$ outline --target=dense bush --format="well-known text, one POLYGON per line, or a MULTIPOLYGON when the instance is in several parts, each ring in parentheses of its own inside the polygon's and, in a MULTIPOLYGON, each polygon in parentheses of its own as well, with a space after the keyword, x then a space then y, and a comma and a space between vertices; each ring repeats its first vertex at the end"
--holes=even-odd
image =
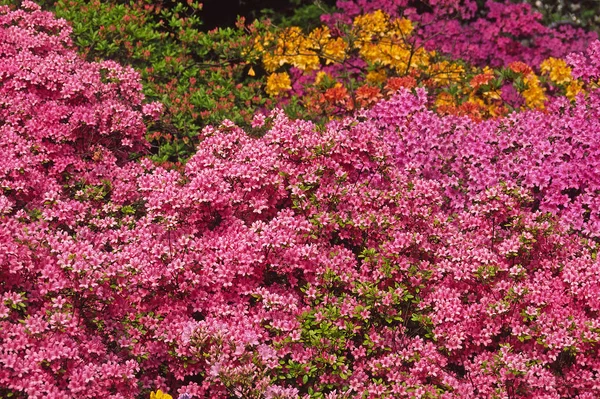
MULTIPOLYGON (((289 59, 279 59, 276 72, 265 62, 263 51, 281 53, 277 43, 281 37, 292 54, 313 49, 294 45, 300 27, 289 24, 302 23, 312 27, 320 13, 331 10, 328 6, 296 1, 300 8, 296 14, 274 20, 285 27, 258 22, 207 31, 202 6, 199 2, 147 1, 43 0, 42 4, 60 17, 67 19, 73 28, 75 45, 88 61, 110 59, 135 68, 142 77, 143 91, 147 98, 165 104, 165 112, 159 120, 148 125, 152 159, 166 166, 180 167, 193 154, 198 142, 198 132, 204 126, 230 119, 254 135, 261 133, 251 128, 250 122, 255 111, 266 112, 276 106, 283 106, 289 116, 324 121, 351 113, 357 108, 368 107, 402 87, 423 86, 431 90, 431 102, 441 113, 467 115, 479 119, 502 115, 524 106, 542 107, 547 96, 556 94, 574 96, 582 87, 576 80, 558 85, 541 77, 537 68, 543 60, 583 49, 593 36, 568 26, 549 28, 540 23, 540 16, 524 5, 489 2, 464 2, 455 8, 452 2, 414 2, 406 1, 342 2, 338 4, 343 14, 328 14, 323 17, 331 27, 327 32, 321 27, 310 33, 318 51, 324 38, 345 45, 325 54, 325 58, 301 68, 289 59), (380 29, 383 22, 359 13, 379 9, 386 11, 393 17, 404 16, 411 20, 410 35, 393 38, 388 34, 372 45, 366 43, 369 29, 380 29), (507 67, 515 60, 528 62, 536 76, 497 67, 494 72, 484 68, 488 66, 507 67), (391 41, 402 54, 382 50, 391 41), (413 54, 418 54, 410 68, 401 68, 413 54), (461 57, 467 61, 449 59, 443 53, 461 57), (267 47, 255 45, 268 38, 267 47)), ((247 12, 250 1, 241 4, 247 12)), ((2 3, 20 3, 13 0, 6 0, 2 3)), ((216 2, 208 2, 206 8, 212 7, 216 2)))
POLYGON ((261 82, 248 75, 249 67, 245 61, 246 55, 250 56, 252 44, 247 31, 255 28, 241 24, 235 27, 205 31, 201 15, 202 4, 194 1, 176 2, 169 7, 163 2, 140 0, 131 2, 87 0, 44 1, 44 6, 52 10, 57 17, 67 19, 73 30, 73 42, 89 62, 109 59, 132 67, 140 74, 144 95, 150 100, 164 103, 165 111, 159 120, 149 126, 148 139, 152 145, 153 159, 166 165, 181 164, 193 154, 199 131, 205 124, 217 124, 227 118, 248 127, 252 116, 251 110, 270 104, 271 100, 265 98, 261 82))
POLYGON ((91 223, 83 227, 83 221, 97 219, 102 197, 112 194, 116 201, 119 194, 111 190, 111 180, 135 166, 129 160, 131 156, 147 150, 143 113, 150 115, 160 112, 160 104, 143 104, 139 76, 132 69, 122 67, 113 61, 87 63, 71 50, 70 29, 64 20, 54 19, 51 14, 40 12, 34 3, 24 2, 25 9, 10 12, 3 6, 0 12, 0 89, 1 95, 0 120, 2 165, 0 175, 2 191, 0 196, 1 294, 0 391, 3 397, 9 397, 54 398, 77 395, 83 390, 88 397, 98 397, 112 392, 131 397, 138 391, 131 383, 139 369, 135 361, 125 361, 110 345, 111 330, 122 321, 117 310, 103 314, 102 309, 113 299, 107 290, 111 283, 107 280, 99 287, 97 278, 117 279, 116 270, 92 270, 91 263, 101 260, 92 258, 93 246, 87 255, 84 241, 78 242, 74 230, 80 226, 94 236, 95 228, 91 223), (106 336, 89 332, 99 330, 106 331, 106 336), (93 380, 93 388, 85 386, 93 380))
POLYGON ((0 173, 0 395, 21 398, 125 398, 164 397, 163 392, 177 392, 185 397, 250 398, 438 397, 443 398, 594 398, 600 394, 600 329, 599 198, 600 42, 594 42, 586 52, 568 56, 573 76, 589 87, 572 102, 563 97, 550 98, 544 110, 531 110, 479 122, 467 117, 440 115, 430 110, 427 90, 403 88, 371 108, 320 127, 309 121, 291 120, 280 110, 255 116, 251 127, 264 135, 257 140, 230 121, 202 129, 200 146, 183 170, 168 170, 141 157, 147 149, 144 121, 161 116, 161 106, 145 102, 138 73, 113 61, 87 62, 78 57, 69 38, 69 26, 26 0, 21 10, 0 9, 0 149, 3 161, 0 173))
POLYGON ((406 18, 395 18, 379 10, 355 17, 350 25, 338 23, 333 31, 325 25, 304 33, 299 26, 270 30, 255 39, 255 46, 262 54, 262 65, 269 74, 266 80, 266 92, 276 99, 289 115, 316 120, 325 120, 350 114, 357 109, 371 107, 383 98, 387 98, 400 88, 426 87, 430 95, 432 108, 442 114, 468 115, 476 119, 495 117, 528 108, 543 108, 549 97, 565 96, 571 100, 586 88, 583 81, 572 77, 570 68, 564 60, 550 57, 534 68, 520 61, 515 61, 502 68, 478 67, 461 60, 455 60, 420 46, 414 33, 418 26, 406 18))
POLYGON ((522 61, 530 65, 535 66, 548 57, 563 57, 570 52, 583 50, 597 35, 569 25, 561 25, 553 27, 545 26, 541 23, 542 15, 531 8, 530 4, 524 2, 498 1, 488 0, 484 2, 474 0, 458 1, 454 0, 428 1, 396 0, 341 0, 336 3, 341 12, 323 16, 323 20, 333 25, 339 22, 348 23, 355 17, 363 13, 381 10, 393 16, 405 16, 418 23, 416 34, 419 43, 429 49, 438 50, 483 66, 499 67, 517 61, 522 61))

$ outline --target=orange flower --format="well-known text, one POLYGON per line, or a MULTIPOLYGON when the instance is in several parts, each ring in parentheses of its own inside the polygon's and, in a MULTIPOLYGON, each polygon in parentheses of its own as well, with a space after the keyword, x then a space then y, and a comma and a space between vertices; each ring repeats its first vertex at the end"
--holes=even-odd
POLYGON ((482 106, 479 104, 468 101, 459 106, 457 114, 463 116, 468 116, 472 119, 476 121, 482 121, 482 114, 484 110, 482 106))
POLYGON ((493 74, 489 73, 483 73, 475 76, 471 79, 470 83, 471 87, 475 90, 477 90, 480 86, 485 85, 492 81, 494 78, 493 74))
POLYGON ((357 102, 360 107, 367 107, 374 104, 383 97, 379 88, 367 85, 363 85, 356 90, 356 98, 357 102))
POLYGON ((333 103, 344 101, 348 98, 348 91, 345 87, 338 83, 334 87, 327 89, 324 95, 327 101, 333 103))
POLYGON ((416 87, 417 83, 416 79, 411 76, 406 76, 402 77, 395 77, 389 78, 385 87, 388 95, 398 90, 403 87, 410 89, 416 87))
POLYGON ((322 97, 322 101, 337 106, 344 107, 350 111, 353 107, 347 88, 342 85, 341 83, 337 83, 335 86, 326 90, 322 97))
POLYGON ((532 73, 533 73, 533 71, 531 67, 524 63, 519 61, 517 61, 510 63, 507 67, 513 71, 513 72, 522 74, 526 76, 532 73))

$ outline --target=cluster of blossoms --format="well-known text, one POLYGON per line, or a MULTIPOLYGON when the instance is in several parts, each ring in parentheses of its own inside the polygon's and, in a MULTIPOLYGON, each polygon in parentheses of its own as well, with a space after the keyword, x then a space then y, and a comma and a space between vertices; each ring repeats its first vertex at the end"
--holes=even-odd
POLYGON ((176 391, 180 398, 509 398, 597 398, 600 394, 600 262, 597 258, 600 234, 600 42, 594 42, 586 52, 567 56, 567 65, 552 59, 542 66, 544 75, 564 86, 579 78, 588 89, 571 100, 561 96, 547 99, 544 110, 535 109, 483 121, 433 112, 426 89, 398 88, 390 98, 356 114, 324 125, 288 118, 280 109, 254 119, 253 127, 266 133, 256 140, 230 121, 202 129, 202 144, 182 170, 167 170, 140 156, 146 148, 144 118, 158 117, 162 108, 156 103, 144 104, 138 74, 113 62, 88 63, 75 56, 67 24, 25 0, 21 10, 0 9, 0 153, 3 159, 0 176, 0 394, 32 398, 170 398, 176 391))
MULTIPOLYGON (((151 145, 152 160, 168 167, 180 167, 195 151, 197 133, 203 125, 219 123, 227 118, 241 124, 249 125, 253 115, 253 110, 262 106, 271 107, 271 101, 263 90, 263 80, 249 76, 247 66, 240 55, 252 46, 252 35, 248 34, 260 24, 246 25, 242 20, 234 27, 216 29, 207 32, 201 17, 202 4, 194 0, 176 2, 137 0, 128 1, 114 0, 36 0, 45 8, 52 10, 56 17, 67 19, 73 30, 73 40, 79 54, 89 61, 98 61, 109 59, 134 68, 140 75, 144 93, 149 100, 161 101, 165 111, 158 120, 148 124, 147 138, 151 145)), ((1 3, 17 4, 21 1, 3 0, 1 3)))
MULTIPOLYGON (((198 1, 149 3, 145 0, 122 1, 118 0, 38 0, 72 25, 77 49, 89 61, 109 59, 131 66, 140 73, 145 95, 164 104, 165 111, 159 120, 148 125, 147 138, 152 146, 152 160, 168 167, 181 167, 194 152, 198 143, 197 132, 206 124, 218 124, 226 118, 248 129, 255 109, 269 110, 281 105, 290 116, 323 121, 369 107, 401 87, 426 86, 431 94, 431 104, 445 114, 468 115, 476 119, 499 116, 526 106, 542 107, 546 97, 565 93, 566 87, 559 87, 540 76, 539 64, 550 57, 561 58, 569 51, 581 51, 594 35, 566 26, 547 28, 540 23, 539 17, 526 6, 509 1, 499 2, 470 1, 372 0, 340 1, 338 5, 342 13, 323 17, 325 25, 311 32, 302 33, 299 27, 270 30, 269 23, 256 21, 248 26, 241 19, 236 26, 208 31, 201 20, 201 5, 198 1), (525 61, 535 70, 538 79, 513 76, 508 79, 497 70, 517 60, 525 61), (495 68, 493 80, 474 89, 469 83, 475 76, 483 74, 485 65, 495 68), (264 69, 256 59, 260 43, 267 43, 264 69), (423 60, 406 56, 417 52, 427 57, 423 60), (465 62, 454 62, 449 56, 465 58, 465 62), (260 41, 254 39, 266 31, 260 41)), ((569 90, 577 91, 575 82, 569 90)), ((9 5, 20 2, 5 0, 9 5)))
POLYGON ((387 98, 400 88, 426 87, 432 96, 432 106, 442 114, 468 115, 476 119, 499 116, 523 108, 543 108, 549 96, 565 96, 571 100, 585 89, 582 79, 571 78, 571 70, 564 60, 550 57, 539 65, 540 74, 536 74, 534 69, 521 61, 514 61, 502 68, 481 68, 463 61, 451 60, 435 51, 426 50, 415 33, 415 25, 406 18, 392 17, 379 9, 370 13, 357 15, 349 25, 337 25, 335 38, 328 26, 319 27, 306 34, 298 27, 266 32, 255 39, 255 50, 262 54, 262 65, 269 75, 266 81, 266 92, 283 103, 293 101, 300 102, 306 111, 315 115, 347 115, 357 109, 372 106, 382 99, 387 98))
POLYGON ((338 13, 322 16, 322 21, 331 26, 350 23, 356 16, 381 10, 393 17, 406 17, 417 24, 414 34, 417 44, 425 46, 428 50, 436 50, 466 60, 479 66, 501 67, 515 61, 521 61, 536 67, 544 60, 550 57, 561 58, 572 52, 582 52, 597 36, 593 33, 567 25, 552 27, 541 24, 542 15, 532 9, 527 2, 498 1, 490 0, 483 1, 469 0, 337 0, 338 13))

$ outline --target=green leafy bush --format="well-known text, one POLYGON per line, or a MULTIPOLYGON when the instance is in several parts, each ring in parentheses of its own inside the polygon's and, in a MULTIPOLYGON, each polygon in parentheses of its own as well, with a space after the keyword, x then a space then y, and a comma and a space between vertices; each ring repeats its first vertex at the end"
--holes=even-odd
POLYGON ((109 59, 134 67, 141 74, 144 94, 148 100, 163 102, 166 111, 160 120, 149 127, 148 139, 152 144, 153 160, 163 164, 177 164, 185 162, 193 152, 197 141, 198 132, 203 125, 221 123, 225 118, 243 126, 249 126, 253 108, 270 105, 270 101, 263 96, 262 85, 258 78, 249 75, 250 66, 247 61, 252 58, 251 32, 259 27, 259 22, 247 27, 241 19, 235 27, 203 31, 201 16, 202 3, 195 1, 179 2, 170 7, 165 7, 163 3, 146 0, 138 0, 129 2, 89 0, 40 1, 43 7, 68 21, 72 25, 74 42, 81 54, 89 61, 109 59))

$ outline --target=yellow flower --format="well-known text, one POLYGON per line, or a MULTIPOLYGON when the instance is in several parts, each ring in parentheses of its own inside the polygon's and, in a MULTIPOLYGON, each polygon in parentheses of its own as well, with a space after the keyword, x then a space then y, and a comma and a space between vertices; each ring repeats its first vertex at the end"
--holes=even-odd
POLYGON ((320 63, 319 59, 317 55, 310 55, 298 54, 290 58, 290 64, 304 71, 310 72, 319 68, 320 67, 320 63))
POLYGON ((394 20, 390 22, 391 28, 391 32, 402 37, 405 37, 411 34, 414 28, 413 23, 409 20, 405 18, 399 18, 394 20))
POLYGON ((362 41, 370 41, 373 36, 382 36, 389 32, 388 26, 389 16, 380 10, 378 10, 372 13, 357 16, 353 22, 354 32, 362 41))
POLYGON ((567 86, 566 91, 566 96, 571 100, 573 100, 576 96, 578 94, 584 91, 583 88, 583 84, 582 82, 578 80, 574 80, 567 86))
POLYGON ((316 49, 320 49, 327 44, 331 37, 329 29, 326 25, 322 27, 317 27, 309 34, 308 39, 312 48, 316 49))
POLYGON ((254 49, 260 52, 266 51, 265 50, 265 49, 271 46, 274 39, 273 35, 271 33, 267 32, 262 36, 259 36, 254 39, 254 49))
POLYGON ((275 71, 276 69, 287 62, 286 58, 278 55, 274 55, 269 53, 265 53, 263 56, 263 64, 266 71, 271 72, 275 71))
POLYGON ((341 38, 339 37, 329 41, 324 47, 323 50, 323 55, 325 59, 326 64, 339 63, 343 62, 346 57, 347 43, 341 38))
POLYGON ((251 66, 250 69, 248 71, 248 75, 251 76, 255 76, 255 72, 253 68, 251 66))
POLYGON ((284 91, 291 90, 291 81, 289 76, 285 71, 280 73, 274 73, 270 75, 267 79, 266 86, 265 90, 270 96, 275 97, 284 91))
POLYGON ((366 76, 367 83, 378 84, 385 82, 387 78, 387 75, 385 70, 375 70, 373 71, 369 71, 366 76))
POLYGON ((326 51, 327 46, 332 42, 329 28, 325 26, 314 28, 308 35, 309 36, 302 35, 297 42, 298 57, 303 57, 305 58, 303 62, 307 67, 297 66, 301 69, 309 71, 320 68, 319 60, 317 56, 318 55, 324 56, 326 51))
POLYGON ((459 81, 464 74, 465 70, 462 65, 449 63, 448 61, 443 61, 431 65, 428 71, 432 78, 432 81, 442 86, 448 85, 448 84, 459 81))
POLYGON ((551 57, 544 61, 540 64, 540 68, 541 72, 549 76, 551 81, 557 84, 562 84, 569 83, 572 79, 571 73, 571 69, 564 60, 551 57))
POLYGON ((453 96, 446 92, 441 92, 437 97, 435 101, 435 103, 436 107, 449 106, 456 106, 453 96))
POLYGON ((499 91, 497 90, 492 90, 484 92, 483 93, 484 98, 488 99, 489 100, 501 100, 501 95, 499 91))
POLYGON ((159 390, 155 393, 156 392, 151 392, 150 395, 150 399, 173 399, 171 395, 164 393, 160 390, 159 390))
POLYGON ((411 68, 428 67, 430 66, 430 58, 435 56, 435 52, 430 52, 422 48, 417 48, 412 57, 410 66, 411 68))
POLYGON ((546 98, 544 93, 544 89, 540 86, 539 79, 535 74, 529 74, 523 79, 528 88, 521 93, 526 101, 526 105, 530 108, 538 108, 543 109, 546 98))
POLYGON ((270 47, 261 46, 260 43, 256 46, 258 50, 264 48, 263 63, 267 71, 273 72, 281 66, 288 64, 292 65, 302 70, 309 71, 319 68, 320 62, 316 52, 311 49, 312 45, 310 40, 306 38, 299 27, 291 27, 283 30, 275 39, 268 36, 270 47))
POLYGON ((316 85, 320 84, 325 77, 328 77, 328 75, 327 73, 323 71, 318 71, 315 78, 315 83, 316 85))

